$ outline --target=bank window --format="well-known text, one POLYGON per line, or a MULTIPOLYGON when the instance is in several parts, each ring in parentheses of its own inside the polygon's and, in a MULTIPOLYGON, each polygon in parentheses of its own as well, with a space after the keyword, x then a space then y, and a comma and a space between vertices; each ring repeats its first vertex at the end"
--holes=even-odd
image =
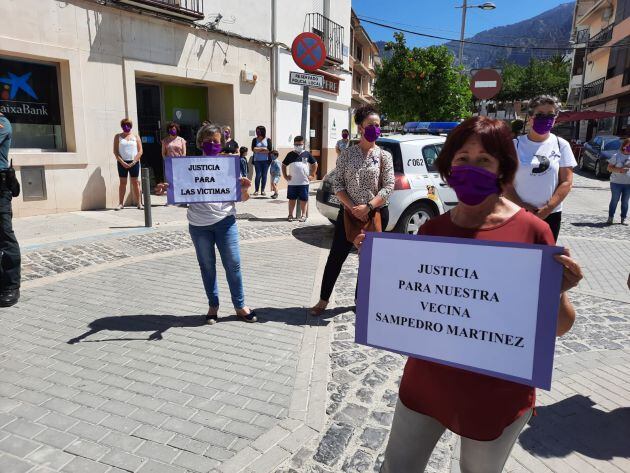
POLYGON ((65 151, 61 106, 58 65, 48 63, 17 60, 4 57, 0 57, 0 110, 12 124, 13 133, 12 138, 12 148, 20 148, 65 151))

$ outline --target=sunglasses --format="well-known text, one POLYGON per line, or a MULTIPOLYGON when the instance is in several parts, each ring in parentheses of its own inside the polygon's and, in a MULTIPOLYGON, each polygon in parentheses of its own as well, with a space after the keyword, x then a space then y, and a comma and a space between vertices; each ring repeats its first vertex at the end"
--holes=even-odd
POLYGON ((546 114, 538 113, 534 115, 534 118, 541 119, 552 119, 556 118, 557 114, 546 114))

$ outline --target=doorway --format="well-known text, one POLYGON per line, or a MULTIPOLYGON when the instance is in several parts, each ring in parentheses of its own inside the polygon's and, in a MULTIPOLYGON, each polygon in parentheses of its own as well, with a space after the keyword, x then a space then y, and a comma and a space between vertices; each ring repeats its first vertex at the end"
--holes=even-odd
POLYGON ((143 148, 143 154, 141 160, 141 165, 150 169, 151 183, 152 190, 158 182, 164 182, 164 175, 163 162, 161 154, 161 95, 159 85, 137 83, 136 88, 138 120, 138 133, 141 137, 143 148))
POLYGON ((310 128, 309 133, 310 149, 311 153, 318 163, 317 179, 322 179, 323 148, 323 139, 322 135, 323 129, 323 103, 314 101, 310 101, 310 128))

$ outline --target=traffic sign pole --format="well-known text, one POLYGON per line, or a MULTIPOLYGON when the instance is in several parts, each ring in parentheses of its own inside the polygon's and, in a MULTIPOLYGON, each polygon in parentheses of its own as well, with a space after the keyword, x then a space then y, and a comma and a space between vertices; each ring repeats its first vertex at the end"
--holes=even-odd
MULTIPOLYGON (((302 116, 301 119, 301 134, 306 143, 307 119, 309 103, 309 93, 310 89, 309 86, 303 86, 302 116)), ((300 219, 301 215, 301 209, 300 202, 299 199, 296 203, 296 218, 300 219)))

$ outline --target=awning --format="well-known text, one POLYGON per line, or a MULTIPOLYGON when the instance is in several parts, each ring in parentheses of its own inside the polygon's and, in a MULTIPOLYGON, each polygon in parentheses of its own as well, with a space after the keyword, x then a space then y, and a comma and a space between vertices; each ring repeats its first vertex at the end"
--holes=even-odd
POLYGON ((589 120, 594 120, 614 117, 620 115, 613 112, 596 111, 590 110, 585 110, 587 111, 573 112, 569 111, 560 113, 556 120, 556 123, 570 122, 574 121, 589 120))

